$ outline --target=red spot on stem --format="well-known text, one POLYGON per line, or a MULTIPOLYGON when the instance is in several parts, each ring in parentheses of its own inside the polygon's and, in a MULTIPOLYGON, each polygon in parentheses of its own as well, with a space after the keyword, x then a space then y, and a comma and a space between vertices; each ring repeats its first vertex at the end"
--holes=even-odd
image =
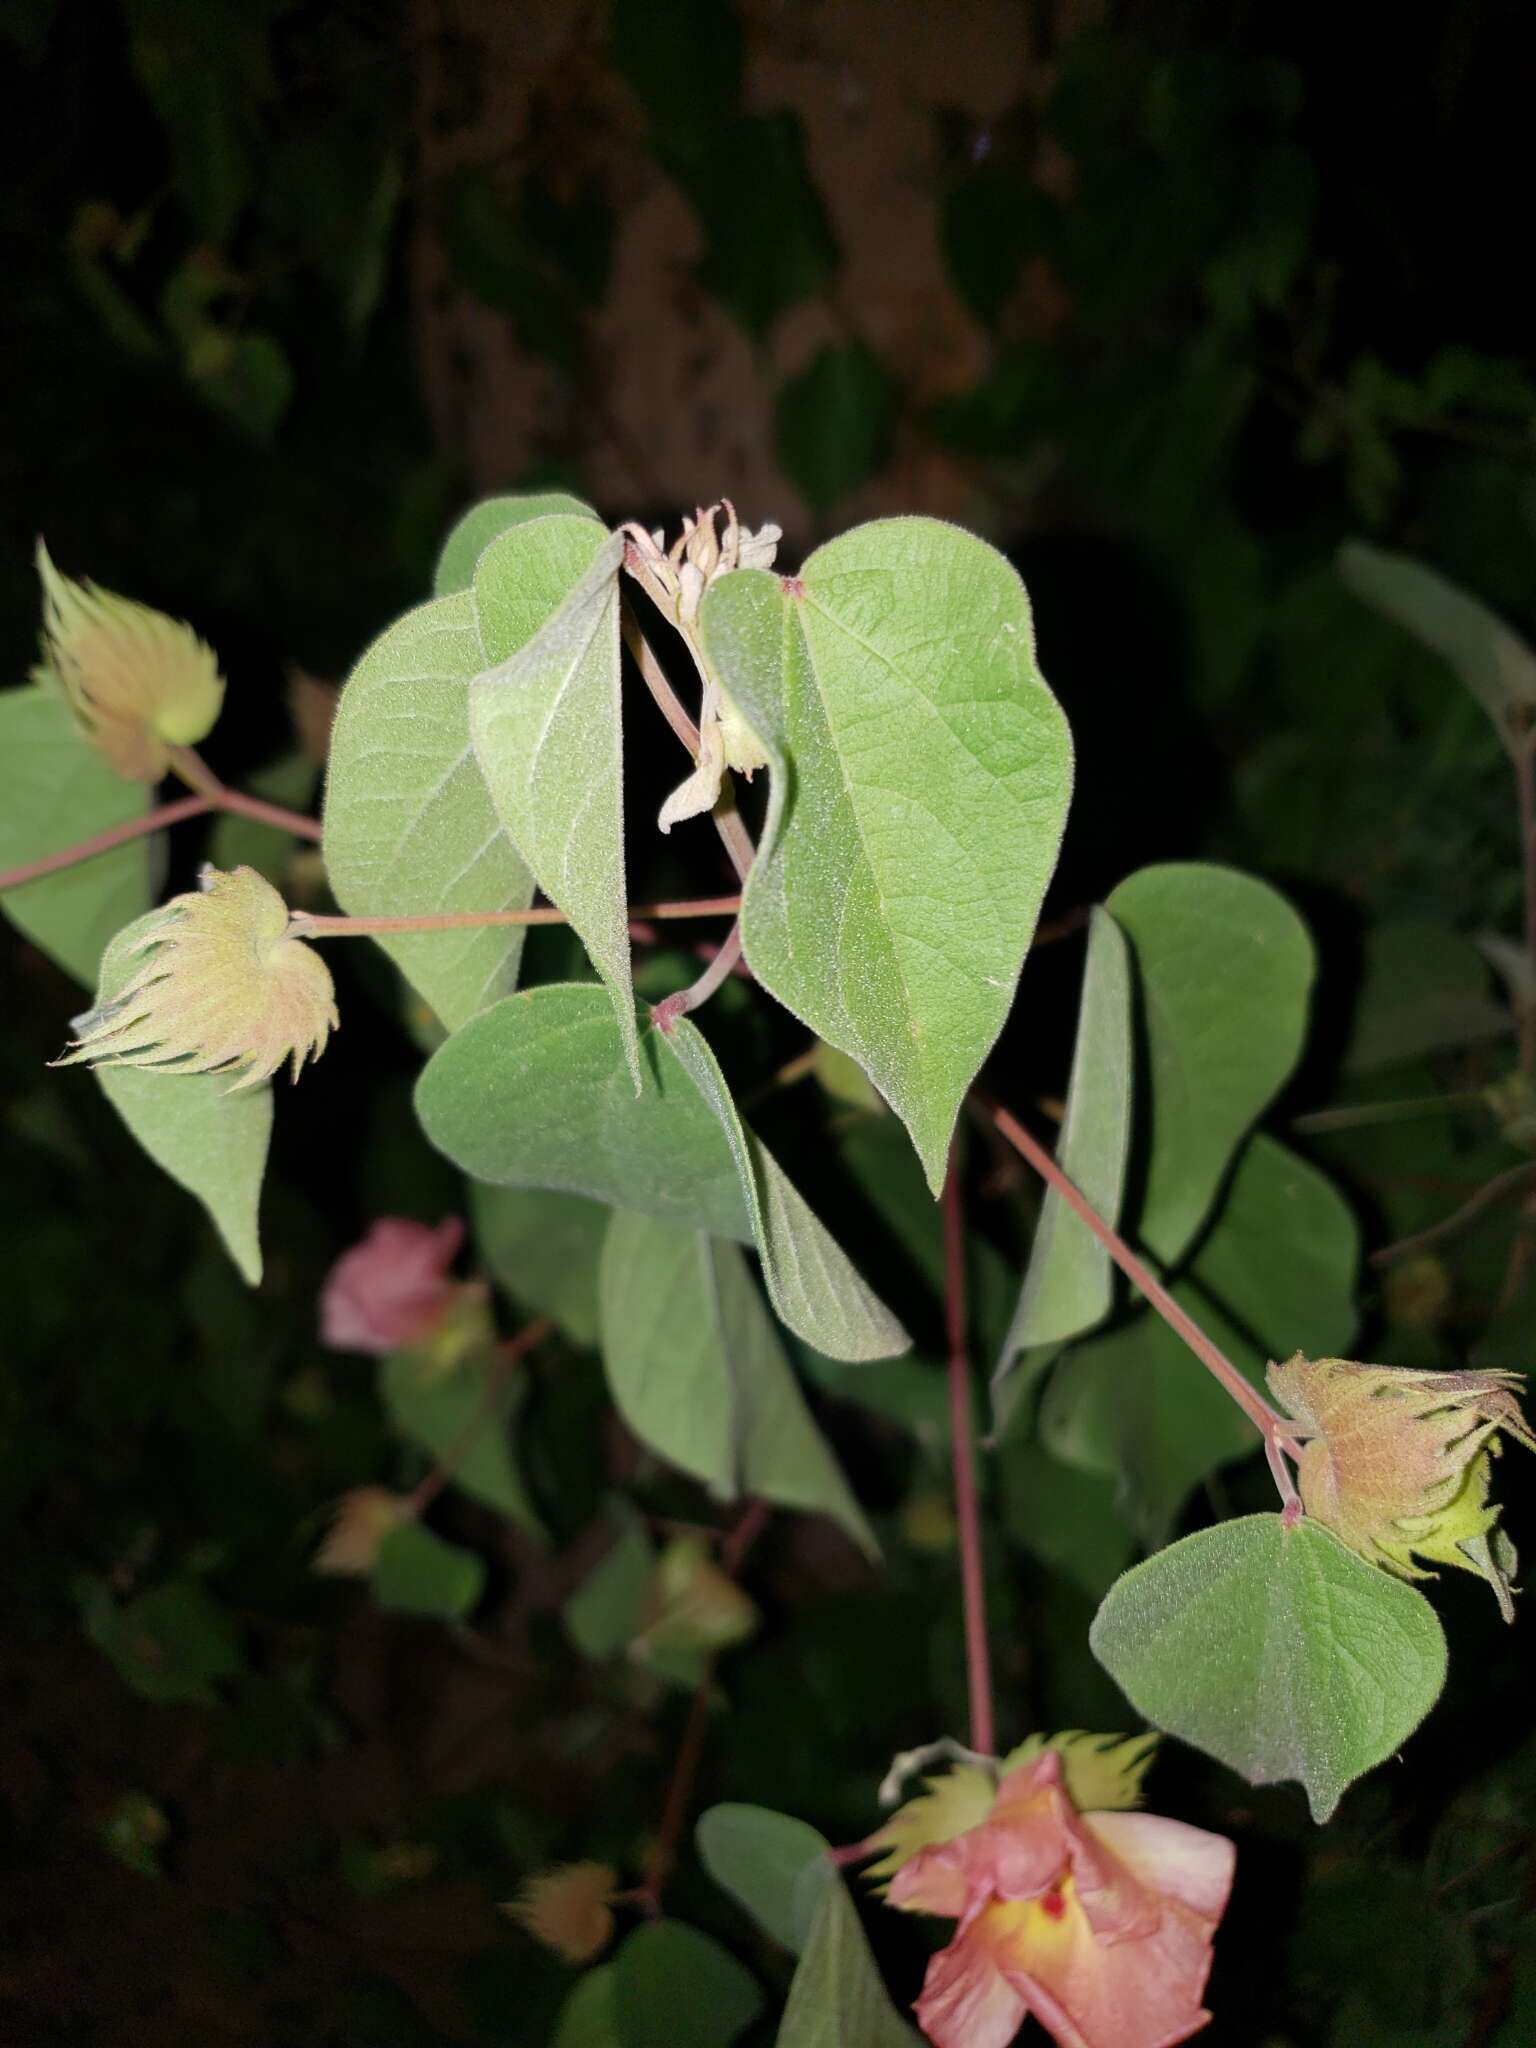
POLYGON ((782 593, 788 598, 799 600, 803 599, 806 595, 804 581, 798 577, 787 576, 780 579, 782 593))

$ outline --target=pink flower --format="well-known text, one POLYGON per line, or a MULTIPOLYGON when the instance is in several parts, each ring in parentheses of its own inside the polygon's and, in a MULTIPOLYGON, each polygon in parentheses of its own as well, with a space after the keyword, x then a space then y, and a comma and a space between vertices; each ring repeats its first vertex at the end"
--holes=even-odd
POLYGON ((463 1293, 462 1284, 450 1279, 448 1270, 464 1239, 464 1224, 451 1218, 433 1228, 401 1218, 382 1218, 373 1225, 366 1237, 336 1260, 321 1292, 321 1326, 323 1341, 333 1348, 381 1355, 425 1342, 450 1315, 463 1293))
MULTIPOLYGON (((1101 1795, 1112 1777, 1082 1755, 1083 1737, 1063 1737, 1060 1748, 1026 1744, 1023 1761, 1004 1769, 994 1797, 981 1770, 958 1769, 866 1844, 892 1849, 891 1905, 958 1919, 954 1939, 930 1963, 915 2013, 936 2048, 1008 2048, 1027 2013, 1034 2016, 1063 2048, 1170 2048, 1202 2029, 1210 2017, 1200 2001, 1211 1963, 1211 1939, 1230 1895, 1236 1851, 1226 1839, 1172 1820, 1122 1809, 1080 1813, 1068 1789, 1074 1775, 1101 1795)), ((1124 1775, 1123 1806, 1134 1803, 1142 1763, 1124 1775)))

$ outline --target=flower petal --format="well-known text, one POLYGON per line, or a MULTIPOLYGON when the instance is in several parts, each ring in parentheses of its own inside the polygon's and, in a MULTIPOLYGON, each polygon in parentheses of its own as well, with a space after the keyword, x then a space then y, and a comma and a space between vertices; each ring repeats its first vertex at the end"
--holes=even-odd
POLYGON ((936 2048, 1009 2048, 1025 2014, 1025 2000, 997 1967, 987 1930, 978 1936, 966 1930, 930 1961, 915 2011, 921 2028, 936 2048))
POLYGON ((1154 1892, 1177 1899, 1214 1928, 1226 1908, 1233 1883, 1236 1849, 1227 1838, 1159 1815, 1114 1812, 1088 1815, 1084 1824, 1141 1883, 1154 1892))

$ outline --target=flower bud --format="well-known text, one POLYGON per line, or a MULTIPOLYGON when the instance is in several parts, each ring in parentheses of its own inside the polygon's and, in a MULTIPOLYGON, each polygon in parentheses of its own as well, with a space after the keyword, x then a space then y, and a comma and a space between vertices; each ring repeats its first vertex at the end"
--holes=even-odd
POLYGON ((225 687, 212 651, 185 623, 98 587, 60 576, 40 540, 36 554, 45 607, 40 680, 61 690, 81 733, 124 779, 154 783, 167 771, 171 747, 195 743, 206 735, 220 712, 225 687))
POLYGON ((373 1570, 384 1538, 417 1515, 411 1499, 378 1486, 366 1486, 348 1490, 337 1504, 332 1526, 315 1555, 314 1570, 329 1575, 368 1576, 373 1570))
POLYGON ((452 1278, 449 1270, 463 1243, 463 1221, 450 1217, 434 1228, 404 1218, 384 1217, 374 1223, 365 1238, 340 1256, 326 1277, 320 1298, 322 1340, 333 1349, 380 1355, 425 1344, 452 1318, 466 1287, 452 1278))
POLYGON ((529 1880, 516 1899, 501 1908, 535 1938, 573 1964, 590 1963, 611 1940, 615 1923, 611 1907, 618 1888, 618 1874, 612 1867, 592 1860, 558 1867, 529 1880))
POLYGON ((1520 1376, 1502 1371, 1422 1372, 1335 1359, 1309 1360, 1299 1353, 1284 1364, 1270 1364, 1269 1386, 1305 1435, 1296 1464, 1303 1510, 1366 1559, 1406 1579, 1433 1577, 1421 1564, 1431 1562, 1476 1572, 1488 1580, 1506 1620, 1512 1620, 1514 1547, 1498 1526, 1498 1509, 1489 1502, 1492 1466, 1503 1433, 1533 1451, 1536 1443, 1512 1391, 1520 1376))
POLYGON ((127 951, 145 962, 116 995, 77 1021, 73 1049, 53 1064, 111 1064, 180 1073, 239 1073, 230 1092, 266 1082, 288 1058, 295 1080, 305 1057, 318 1058, 338 1020, 330 972, 315 950, 289 934, 289 913, 281 895, 254 870, 244 866, 227 873, 205 868, 200 890, 173 898, 127 951))

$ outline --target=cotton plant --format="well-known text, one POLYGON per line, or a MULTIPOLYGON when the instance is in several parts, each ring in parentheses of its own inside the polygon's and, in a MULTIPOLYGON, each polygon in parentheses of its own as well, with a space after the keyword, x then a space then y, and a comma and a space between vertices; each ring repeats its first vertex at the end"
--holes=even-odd
MULTIPOLYGON (((797 1360, 863 1368, 907 1353, 908 1332, 820 1215, 817 1175, 797 1185, 743 1112, 754 1081, 723 1069, 709 1038, 709 1003, 733 975, 800 1021, 809 1071, 840 1074, 839 1098, 897 1126, 928 1200, 947 1313, 949 1433, 969 1721, 893 1772, 866 1838, 835 1850, 794 1816, 715 1808, 698 1825, 704 1865, 798 1959, 781 2037, 881 2048, 912 2038, 876 1972, 842 1871, 882 1910, 952 1922, 914 2009, 935 2048, 1003 2048, 1027 2017, 1066 2048, 1164 2048, 1203 2029, 1213 1944, 1240 1869, 1231 1840, 1141 1806, 1159 1736, 1199 1746, 1253 1783, 1300 1782, 1318 1819, 1410 1737, 1441 1689, 1446 1639, 1420 1586, 1435 1564, 1478 1572, 1513 1619, 1516 1562, 1493 1499, 1501 1442, 1536 1449, 1511 1372, 1421 1372, 1350 1360, 1358 1248, 1354 1220, 1328 1179, 1258 1126, 1301 1056, 1316 967, 1307 929, 1277 891, 1232 870, 1177 862, 1139 870, 1087 913, 1076 1054, 1049 1144, 1012 1051, 999 1051, 1066 831, 1075 769, 1070 727, 1039 666, 1029 596, 1009 561, 982 538, 929 518, 882 519, 834 538, 785 574, 778 525, 743 526, 729 501, 693 510, 674 537, 547 494, 490 501, 449 534, 432 593, 362 652, 334 707, 322 821, 226 784, 199 754, 227 694, 214 652, 186 624, 62 573, 40 546, 41 656, 31 684, 0 697, 0 754, 13 800, 0 890, 8 914, 96 998, 61 1034, 60 1066, 87 1066, 147 1153, 203 1204, 244 1277, 260 1280, 259 1200, 279 1076, 312 1089, 349 1042, 323 949, 359 939, 389 956, 425 1057, 413 1100, 425 1138, 467 1181, 474 1224, 381 1216, 331 1270, 316 1310, 322 1340, 374 1369, 391 1422, 428 1470, 412 1489, 358 1480, 314 1544, 316 1570, 368 1580, 378 1601, 470 1628, 486 1583, 482 1561, 432 1528, 434 1504, 451 1487, 534 1532, 538 1516, 513 1446, 527 1358, 551 1340, 599 1347, 616 1411, 651 1456, 701 1487, 721 1526, 661 1541, 631 1512, 565 1610, 573 1645, 643 1687, 692 1689, 699 1718, 762 1615, 744 1580, 770 1514, 822 1514, 874 1560, 879 1536, 816 1421, 797 1360), (1017 1735, 1022 1706, 993 1685, 975 1444, 966 1151, 979 1129, 1038 1174, 1043 1198, 991 1384, 995 1429, 1028 1429, 1086 1483, 1112 1475, 1145 1552, 1103 1595, 1089 1644, 1147 1727, 1131 1736, 1017 1735), (626 867, 626 732, 657 711, 687 756, 654 825, 729 892, 634 902, 626 867), (156 905, 144 852, 151 835, 213 813, 272 826, 291 856, 270 875, 237 863, 156 905), (1174 1538, 1192 1488, 1254 1448, 1274 1475, 1275 1507, 1174 1538), (716 932, 687 984, 637 1002, 632 955, 672 926, 716 932), (526 982, 522 944, 533 923, 568 924, 596 979, 526 982), (519 1287, 546 1312, 504 1336, 483 1273, 497 1228, 514 1228, 519 1287), (333 908, 283 892, 298 846, 319 851, 333 908), (1301 1276, 1284 1312, 1237 1248, 1301 1276), (558 1284, 578 1238, 594 1281, 580 1310, 558 1284)), ((587 1974, 572 1993, 571 2026, 596 2026, 641 1947, 682 1942, 744 2027, 762 1989, 707 1937, 657 1919, 688 1819, 701 1732, 690 1736, 644 1868, 587 1859, 531 1873, 509 1916, 587 1974)))

